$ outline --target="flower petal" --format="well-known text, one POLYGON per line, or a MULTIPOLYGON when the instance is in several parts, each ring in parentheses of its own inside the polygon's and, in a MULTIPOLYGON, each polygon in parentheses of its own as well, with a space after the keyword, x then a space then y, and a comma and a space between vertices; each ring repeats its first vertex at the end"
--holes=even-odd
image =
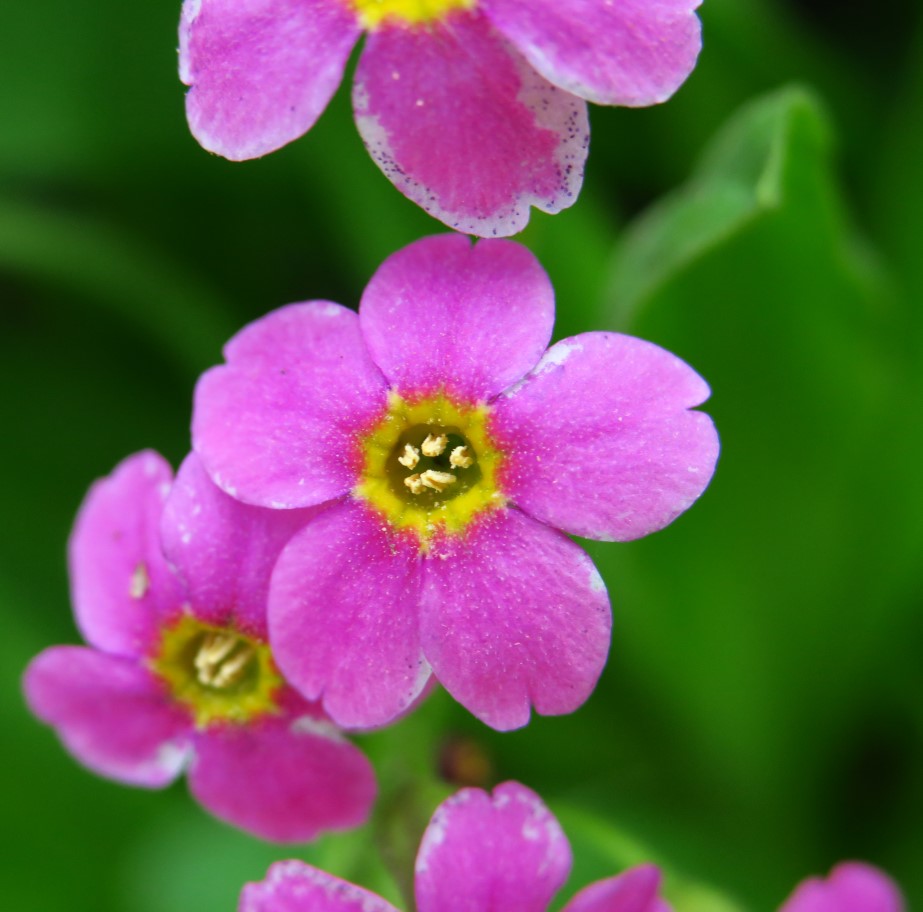
POLYGON ((109 476, 94 483, 81 506, 69 543, 68 551, 72 596, 77 623, 86 640, 103 651, 130 656, 141 655, 156 641, 159 618, 178 609, 183 599, 181 587, 161 553, 159 527, 164 503, 172 481, 172 470, 162 457, 151 451, 144 451, 124 459, 109 476))
POLYGON ((549 84, 495 33, 481 14, 459 13, 421 29, 386 25, 369 36, 357 69, 352 101, 360 134, 377 164, 402 193, 453 229, 481 236, 506 236, 524 229, 532 206, 554 213, 573 204, 581 186, 588 139, 586 103, 549 84))
POLYGON ((701 46, 700 22, 694 12, 701 0, 619 0, 618 4, 596 0, 526 0, 483 0, 484 14, 544 78, 564 90, 594 103, 643 107, 665 101, 677 90, 693 69, 701 46))
POLYGON ((360 311, 360 325, 372 357, 402 396, 446 391, 472 403, 492 397, 523 376, 538 362, 550 339, 554 318, 554 293, 546 273, 528 249, 511 241, 487 240, 472 246, 468 239, 456 234, 424 238, 390 256, 373 276, 363 296, 360 311))
POLYGON ((204 148, 232 160, 252 159, 277 149, 304 134, 315 122, 340 84, 347 59, 359 35, 358 23, 346 4, 332 0, 184 0, 180 28, 180 77, 190 88, 185 99, 190 130, 204 148))
POLYGON ((133 785, 154 788, 166 786, 178 775, 185 763, 190 720, 185 711, 169 702, 159 684, 147 670, 132 660, 109 655, 84 647, 58 646, 43 651, 28 666, 23 681, 25 696, 31 711, 44 722, 54 727, 66 748, 79 762, 100 775, 133 785))
POLYGON ((422 649, 435 674, 451 695, 480 719, 500 731, 516 728, 528 723, 530 702, 540 714, 554 715, 572 712, 588 698, 605 664, 611 632, 611 614, 605 586, 588 556, 566 537, 514 509, 498 510, 462 535, 440 540, 425 566, 421 616, 422 649))
POLYGON ((425 833, 417 856, 415 887, 418 912, 472 912, 489 909, 507 912, 545 912, 551 899, 567 877, 571 864, 570 847, 558 823, 535 793, 516 782, 507 782, 495 788, 492 795, 475 788, 463 789, 438 807, 425 833))
POLYGON ((207 371, 197 383, 192 428, 194 448, 212 479, 228 494, 244 502, 264 507, 291 508, 313 506, 346 493, 355 483, 361 461, 357 439, 386 408, 386 382, 367 354, 355 313, 331 302, 309 302, 280 308, 242 329, 225 347, 226 364, 207 371))
POLYGON ((321 831, 344 829, 361 825, 367 819, 376 791, 374 772, 366 757, 331 725, 307 716, 301 718, 267 719, 248 725, 226 725, 197 733, 194 744, 195 757, 188 776, 191 793, 214 815, 264 839, 281 842, 301 842, 314 839, 321 831))
POLYGON ((781 908, 779 912, 903 912, 905 907, 903 899, 896 885, 888 876, 873 866, 859 862, 845 862, 836 866, 826 880, 819 878, 810 878, 801 883, 781 908))
POLYGON ((569 533, 596 539, 625 541, 641 537, 667 525, 694 502, 710 481, 719 451, 718 437, 709 416, 688 409, 705 401, 710 391, 703 379, 679 358, 650 343, 624 335, 596 332, 567 339, 552 347, 529 377, 495 402, 489 432, 507 457, 499 480, 504 493, 528 513, 569 533))
POLYGON ((270 641, 277 663, 289 682, 309 700, 323 699, 324 710, 343 728, 364 728, 384 724, 408 708, 423 690, 431 673, 419 646, 418 619, 420 574, 418 545, 410 537, 396 535, 364 505, 348 499, 325 510, 293 538, 280 557, 271 581, 269 604, 270 641))
POLYGON ((238 912, 398 912, 393 906, 377 895, 296 860, 276 862, 269 869, 266 879, 260 882, 246 884, 241 894, 238 912))
POLYGON ((291 536, 316 513, 318 508, 295 510, 273 510, 246 505, 230 497, 215 486, 194 454, 190 454, 181 466, 164 509, 162 529, 163 550, 186 584, 191 613, 202 621, 219 626, 233 626, 264 641, 267 637, 267 600, 270 575, 280 552, 291 536))
POLYGON ((646 864, 631 869, 618 876, 593 883, 580 891, 567 903, 562 912, 670 912, 670 908, 665 901, 658 896, 661 877, 657 866, 646 864))

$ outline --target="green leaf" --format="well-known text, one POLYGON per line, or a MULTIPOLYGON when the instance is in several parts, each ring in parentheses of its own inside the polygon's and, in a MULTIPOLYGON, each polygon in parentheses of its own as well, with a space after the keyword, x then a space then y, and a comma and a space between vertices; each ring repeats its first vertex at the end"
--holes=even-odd
MULTIPOLYGON (((888 679, 909 658, 906 625, 912 615, 900 583, 908 567, 903 535, 915 510, 894 478, 912 465, 899 444, 907 419, 906 361, 901 358, 899 303, 873 252, 849 224, 831 157, 831 130, 822 106, 810 92, 792 87, 748 104, 715 138, 687 184, 631 225, 617 251, 611 285, 608 326, 652 339, 690 362, 711 384, 715 394, 706 406, 722 436, 722 457, 713 483, 699 504, 665 532, 628 546, 594 546, 612 590, 616 611, 614 650, 618 667, 604 683, 612 700, 619 675, 644 680, 650 690, 650 715, 665 726, 659 745, 663 768, 685 769, 695 781, 688 815, 707 805, 716 818, 728 820, 729 857, 761 874, 761 902, 779 902, 823 843, 822 821, 834 808, 856 836, 842 848, 852 854, 879 852, 888 814, 904 812, 897 804, 866 814, 849 773, 867 745, 864 726, 877 713, 907 714, 888 679)), ((681 813, 672 828, 684 829, 681 813)))

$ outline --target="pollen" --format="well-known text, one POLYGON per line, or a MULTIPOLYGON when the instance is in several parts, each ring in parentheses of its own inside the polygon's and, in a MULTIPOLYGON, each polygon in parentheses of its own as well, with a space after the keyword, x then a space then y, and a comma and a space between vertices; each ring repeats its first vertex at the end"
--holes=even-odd
POLYGON ((150 586, 150 579, 145 562, 139 562, 132 573, 129 585, 129 594, 132 599, 139 600, 145 596, 150 586))
POLYGON ((419 494, 423 492, 425 486, 420 474, 414 474, 404 478, 404 485, 409 489, 412 494, 419 494))
POLYGON ((448 439, 445 434, 435 435, 429 434, 422 443, 421 448, 423 455, 432 458, 443 454, 447 445, 448 439))
POLYGON ((420 456, 420 450, 408 444, 405 444, 403 455, 399 457, 397 461, 406 468, 411 471, 416 467, 419 462, 420 456))
POLYGON ((473 465, 474 461, 467 446, 461 445, 454 448, 450 455, 450 466, 457 468, 469 468, 473 465))
POLYGON ((419 477, 423 485, 440 493, 444 491, 451 485, 455 484, 457 480, 456 476, 448 472, 437 471, 431 469, 422 473, 419 477))

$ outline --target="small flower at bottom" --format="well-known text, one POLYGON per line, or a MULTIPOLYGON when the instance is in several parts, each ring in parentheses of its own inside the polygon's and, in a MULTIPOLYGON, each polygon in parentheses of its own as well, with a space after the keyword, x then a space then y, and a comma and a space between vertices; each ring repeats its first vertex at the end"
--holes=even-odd
MULTIPOLYGON (((560 826, 535 793, 514 781, 497 786, 492 795, 476 788, 462 790, 438 807, 422 839, 415 866, 415 894, 417 912, 468 912, 484 910, 511 912, 544 912, 571 870, 571 850, 560 826)), ((238 912, 397 912, 391 904, 375 894, 296 860, 273 864, 265 881, 245 885, 241 895, 238 912)), ((660 872, 652 865, 642 865, 615 877, 594 883, 582 890, 564 906, 563 912, 671 912, 659 895, 660 872)))
POLYGON ((574 203, 581 186, 589 136, 586 102, 643 107, 666 100, 693 70, 702 40, 694 0, 474 0, 184 0, 180 28, 180 77, 189 87, 185 106, 191 130, 203 147, 235 161, 264 155, 301 136, 313 126, 341 82, 347 59, 363 30, 369 34, 356 70, 352 99, 358 130, 375 162, 402 193, 452 228, 483 236, 510 235, 523 229, 532 206, 555 213, 574 203))
POLYGON ((316 301, 282 308, 245 328, 225 346, 226 364, 207 371, 196 388, 192 444, 215 483, 241 501, 280 511, 326 504, 286 545, 272 575, 269 600, 270 642, 285 677, 309 699, 320 699, 337 724, 354 728, 383 724, 405 710, 423 691, 432 673, 468 709, 499 730, 526 725, 532 705, 542 714, 570 713, 587 699, 606 661, 612 619, 605 585, 588 557, 567 534, 625 542, 662 528, 693 503, 710 481, 719 444, 710 417, 692 409, 708 398, 708 386, 687 364, 657 346, 621 334, 594 332, 564 340, 546 350, 554 318, 553 290, 531 252, 514 242, 443 235, 420 240, 388 258, 366 288, 358 315, 336 304, 316 301))
POLYGON ((375 792, 374 772, 360 751, 344 740, 318 706, 304 701, 280 676, 267 643, 265 613, 269 572, 288 534, 307 516, 296 510, 284 521, 230 499, 210 482, 193 455, 185 461, 173 483, 169 466, 155 453, 143 452, 124 460, 110 476, 94 484, 79 513, 68 551, 76 620, 91 647, 60 646, 47 649, 31 662, 23 681, 31 711, 55 728, 72 755, 96 773, 130 784, 153 788, 168 785, 187 765, 190 791, 214 815, 266 839, 287 842, 310 840, 322 830, 357 826, 366 820, 375 792))
POLYGON ((835 867, 826 879, 810 878, 800 883, 779 912, 904 912, 905 906, 900 892, 895 883, 885 874, 873 866, 860 862, 843 862, 835 867))

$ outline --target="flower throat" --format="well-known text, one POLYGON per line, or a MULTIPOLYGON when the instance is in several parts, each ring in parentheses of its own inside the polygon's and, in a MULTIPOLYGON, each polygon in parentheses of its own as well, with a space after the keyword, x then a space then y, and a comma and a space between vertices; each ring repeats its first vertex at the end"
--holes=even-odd
POLYGON ((351 0, 363 27, 372 29, 387 21, 414 25, 438 20, 455 10, 473 9, 477 0, 351 0))

